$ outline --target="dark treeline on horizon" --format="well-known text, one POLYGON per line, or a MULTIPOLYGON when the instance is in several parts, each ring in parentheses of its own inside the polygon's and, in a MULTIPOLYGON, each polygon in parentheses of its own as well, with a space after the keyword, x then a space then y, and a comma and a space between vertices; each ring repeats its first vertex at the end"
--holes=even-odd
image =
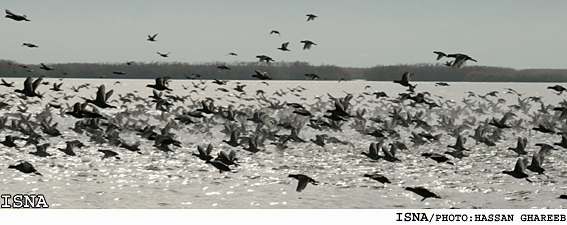
POLYGON ((402 74, 408 71, 414 73, 411 81, 494 82, 567 82, 567 69, 532 69, 518 70, 510 68, 478 66, 470 66, 460 69, 451 68, 439 63, 432 64, 428 63, 407 65, 399 65, 377 66, 366 68, 340 67, 332 65, 311 65, 307 62, 276 62, 268 64, 257 62, 219 62, 199 63, 163 62, 134 62, 129 65, 125 63, 77 63, 47 64, 54 70, 46 70, 40 69, 40 65, 30 64, 21 64, 8 60, 0 60, 0 77, 26 77, 31 76, 36 77, 43 76, 55 78, 110 78, 133 79, 154 79, 160 76, 169 76, 173 79, 185 79, 193 74, 200 74, 202 79, 252 80, 256 69, 266 73, 275 80, 306 80, 305 74, 317 74, 320 80, 360 79, 372 81, 391 81, 400 79, 402 74), (230 70, 220 70, 217 66, 228 66, 230 70), (112 72, 124 72, 123 76, 112 72))

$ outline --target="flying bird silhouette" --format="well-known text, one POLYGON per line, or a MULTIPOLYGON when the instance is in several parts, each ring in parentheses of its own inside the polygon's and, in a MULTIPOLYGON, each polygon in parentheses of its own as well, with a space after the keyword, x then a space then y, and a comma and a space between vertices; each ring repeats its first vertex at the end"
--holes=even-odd
POLYGON ((435 54, 437 54, 437 59, 435 60, 440 60, 442 58, 447 56, 448 55, 444 53, 439 51, 434 51, 435 54))
POLYGON ((30 48, 35 48, 40 47, 32 43, 23 43, 23 46, 26 46, 30 48))
POLYGON ((34 82, 33 79, 30 75, 24 82, 24 88, 22 89, 16 89, 15 92, 21 93, 28 97, 37 97, 41 99, 43 98, 43 95, 38 92, 36 92, 37 87, 40 85, 43 79, 43 77, 38 77, 34 82))
POLYGON ((532 183, 532 181, 528 179, 528 175, 525 172, 526 166, 528 159, 526 158, 519 158, 516 163, 513 171, 502 171, 503 174, 506 174, 519 179, 525 178, 528 182, 532 183))
POLYGON ((258 70, 255 70, 255 74, 252 75, 252 77, 255 77, 261 80, 271 80, 272 78, 268 76, 268 73, 266 72, 262 72, 258 70))
POLYGON ((304 44, 303 50, 307 50, 311 49, 312 44, 313 45, 317 45, 315 43, 309 40, 304 40, 299 43, 302 43, 304 44))
POLYGON ((48 66, 43 63, 40 63, 41 67, 39 68, 47 71, 54 70, 54 68, 48 66))
POLYGON ((420 201, 424 201, 427 198, 441 198, 441 197, 423 187, 406 187, 405 190, 411 191, 417 194, 424 198, 420 201))
POLYGON ((156 53, 162 57, 169 57, 170 52, 166 53, 162 53, 158 52, 156 53))
POLYGON ((9 165, 8 169, 9 168, 12 168, 20 171, 24 173, 33 173, 42 176, 42 174, 37 171, 32 164, 26 161, 22 161, 22 162, 16 165, 9 165))
POLYGON ((299 192, 303 191, 306 187, 308 183, 310 183, 314 185, 318 185, 320 183, 316 181, 308 176, 301 174, 289 174, 288 177, 291 177, 296 179, 299 181, 297 186, 296 191, 299 192))
POLYGON ((467 55, 459 53, 455 54, 450 54, 445 57, 450 57, 455 58, 455 59, 452 65, 453 68, 457 68, 460 69, 464 67, 466 63, 467 60, 477 62, 476 60, 472 58, 467 55))
POLYGON ((305 16, 309 17, 307 19, 307 23, 309 21, 313 21, 314 19, 318 17, 319 16, 317 16, 313 14, 308 14, 305 16))
POLYGON ((285 44, 284 42, 280 48, 277 48, 282 51, 290 51, 287 47, 289 44, 289 42, 285 42, 285 44))
POLYGON ((108 100, 112 95, 114 91, 115 90, 111 90, 107 92, 105 91, 105 87, 106 86, 103 85, 99 86, 95 100, 87 99, 85 99, 86 101, 87 102, 95 105, 101 108, 115 108, 117 107, 108 104, 107 102, 108 100))
POLYGON ((148 39, 146 40, 153 42, 155 42, 157 40, 155 39, 158 34, 156 33, 157 34, 152 35, 154 36, 148 35, 148 39))
POLYGON ((19 15, 15 14, 9 10, 7 9, 5 9, 5 11, 7 15, 4 17, 15 20, 16 21, 30 21, 27 17, 26 15, 19 15))

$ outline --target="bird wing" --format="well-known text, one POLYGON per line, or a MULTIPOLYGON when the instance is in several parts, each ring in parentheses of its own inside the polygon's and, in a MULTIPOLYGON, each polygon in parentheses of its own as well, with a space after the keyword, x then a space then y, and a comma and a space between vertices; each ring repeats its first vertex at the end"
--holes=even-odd
POLYGON ((201 101, 202 107, 203 109, 207 109, 209 107, 205 101, 203 101, 205 100, 201 101))
POLYGON ((309 43, 308 45, 307 41, 301 41, 299 42, 304 44, 303 50, 310 48, 308 47, 309 43))
POLYGON ((212 144, 208 144, 206 151, 205 150, 206 155, 210 155, 210 153, 211 153, 213 148, 212 144))
POLYGON ((519 158, 516 163, 515 166, 514 171, 517 172, 521 172, 523 173, 525 171, 527 158, 519 158))
POLYGON ((81 103, 77 102, 76 102, 73 107, 73 112, 79 112, 82 108, 81 103))
POLYGON ((413 75, 413 73, 409 72, 405 72, 402 77, 402 82, 407 83, 409 83, 411 79, 411 78, 413 75))
POLYGON ((112 96, 113 92, 113 90, 111 90, 107 92, 105 96, 105 102, 112 96))
POLYGON ((81 110, 85 110, 88 104, 88 102, 83 102, 85 103, 80 104, 81 108, 81 110))
POLYGON ((459 69, 464 67, 466 63, 466 60, 460 57, 457 57, 454 61, 452 65, 453 68, 457 68, 459 69))
POLYGON ((33 90, 33 79, 31 76, 27 78, 26 79, 24 82, 24 90, 29 90, 29 91, 33 90))
MULTIPOLYGON (((382 151, 385 156, 385 157, 389 158, 393 158, 393 154, 390 152, 391 151, 385 148, 382 148, 382 151)), ((392 147, 394 146, 393 144, 392 147)))
POLYGON ((206 153, 205 149, 201 146, 199 146, 201 145, 197 146, 198 151, 200 156, 205 156, 206 154, 206 153))
POLYGON ((40 77, 36 79, 33 83, 33 85, 31 90, 34 91, 37 89, 37 88, 41 83, 43 79, 43 77, 40 77))
POLYGON ((525 149, 523 148, 524 146, 523 140, 520 136, 519 138, 518 136, 516 149, 520 150, 521 149, 525 149))
POLYGON ((340 101, 339 99, 335 99, 335 106, 336 110, 338 110, 342 112, 346 112, 345 111, 343 104, 340 101))
POLYGON ((5 10, 6 14, 7 14, 14 16, 18 16, 10 11, 11 10, 6 9, 5 10))
POLYGON ((299 180, 298 185, 296 189, 297 192, 300 192, 305 189, 308 183, 309 179, 305 177, 301 176, 298 180, 299 180))
POLYGON ((438 55, 437 59, 435 60, 438 60, 442 58, 442 57, 446 57, 447 55, 445 53, 438 51, 434 51, 434 53, 438 55))
POLYGON ((97 92, 96 101, 105 102, 105 86, 103 85, 101 85, 98 90, 97 92))
MULTIPOLYGON (((167 86, 169 81, 170 81, 171 77, 170 76, 166 76, 164 77, 163 78, 163 82, 165 86, 167 86)), ((169 54, 168 52, 167 54, 169 54)))
POLYGON ((510 114, 505 114, 499 122, 500 124, 504 125, 509 117, 510 114))
POLYGON ((218 158, 224 159, 225 160, 229 160, 229 158, 227 154, 225 154, 227 153, 221 150, 218 154, 218 158))
POLYGON ((532 160, 531 165, 536 167, 540 167, 541 165, 541 155, 535 152, 534 153, 532 156, 532 160))
POLYGON ((393 144, 392 144, 390 149, 390 153, 392 157, 395 157, 397 149, 397 146, 393 144))
POLYGON ((545 145, 541 147, 538 153, 538 155, 544 156, 550 153, 551 149, 553 149, 553 147, 549 145, 545 145))
POLYGON ((354 97, 353 96, 352 94, 347 94, 347 95, 342 102, 342 103, 344 110, 347 110, 349 105, 350 100, 354 97))
POLYGON ((369 154, 372 156, 377 156, 378 154, 378 143, 374 142, 370 144, 369 150, 369 154))
POLYGON ((157 90, 154 89, 153 92, 153 97, 158 99, 161 98, 161 94, 163 94, 161 92, 158 94, 157 90))
MULTIPOLYGON (((160 77, 156 78, 156 85, 162 85, 163 87, 164 83, 164 78, 163 77, 160 77)), ((158 54, 162 54, 160 53, 158 52, 158 54)))
POLYGON ((457 139, 457 141, 456 145, 460 147, 464 147, 462 146, 466 143, 466 139, 463 139, 465 138, 461 135, 459 135, 457 139))
POLYGON ((232 162, 235 158, 236 160, 236 154, 234 150, 231 150, 230 154, 229 152, 229 158, 232 162))

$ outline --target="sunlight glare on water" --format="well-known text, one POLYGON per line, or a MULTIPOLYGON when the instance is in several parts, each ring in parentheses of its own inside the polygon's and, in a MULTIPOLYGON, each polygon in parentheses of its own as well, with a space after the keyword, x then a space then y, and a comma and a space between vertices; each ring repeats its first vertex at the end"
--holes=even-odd
MULTIPOLYGON (((206 80, 207 89, 196 94, 183 89, 181 85, 191 85, 189 80, 172 80, 170 95, 189 96, 184 102, 176 102, 168 114, 141 100, 125 103, 118 101, 119 97, 131 93, 146 100, 153 90, 144 86, 154 80, 122 80, 86 79, 64 79, 62 87, 67 95, 77 95, 67 100, 62 100, 63 92, 49 92, 47 86, 39 86, 39 92, 47 92, 39 104, 29 104, 36 99, 23 100, 29 108, 23 115, 32 115, 32 121, 38 113, 51 112, 50 116, 63 135, 55 137, 43 134, 40 128, 35 128, 44 138, 39 144, 50 143, 47 152, 53 156, 39 157, 28 153, 36 151, 34 145, 24 146, 25 140, 17 140, 18 149, 3 146, 0 163, 1 194, 44 194, 51 208, 276 208, 563 208, 564 202, 557 197, 567 193, 566 165, 565 149, 557 146, 545 159, 543 166, 548 177, 527 171, 533 183, 502 174, 502 170, 512 170, 519 155, 507 149, 516 146, 517 137, 528 137, 527 157, 539 150, 535 143, 551 144, 562 140, 560 135, 542 133, 531 129, 536 126, 534 116, 540 108, 540 102, 529 101, 531 107, 527 113, 509 107, 530 96, 540 96, 546 105, 558 106, 563 98, 547 88, 547 83, 453 83, 447 87, 436 87, 434 83, 418 82, 417 92, 428 91, 428 96, 443 107, 430 109, 420 105, 412 107, 407 99, 403 105, 388 101, 405 92, 405 88, 391 82, 347 81, 269 81, 269 86, 258 81, 230 81, 223 87, 232 91, 228 93, 216 90, 219 86, 206 80), (64 112, 76 102, 85 102, 81 97, 94 99, 97 87, 102 84, 115 91, 108 101, 117 109, 98 109, 110 119, 127 110, 128 119, 132 119, 140 129, 147 125, 154 125, 158 134, 166 123, 185 110, 192 111, 201 108, 200 99, 213 98, 215 106, 232 107, 251 116, 256 109, 264 111, 278 122, 285 117, 296 118, 303 126, 298 135, 307 142, 288 142, 285 150, 270 144, 276 140, 266 140, 258 147, 264 151, 254 153, 226 144, 231 134, 223 132, 226 123, 242 127, 242 122, 230 122, 218 115, 203 119, 193 118, 194 123, 186 125, 180 122, 171 130, 182 147, 171 146, 172 152, 164 152, 153 146, 154 142, 141 137, 136 130, 123 128, 119 134, 126 143, 140 142, 140 154, 105 143, 95 143, 89 133, 80 134, 71 130, 80 119, 61 114, 58 109, 44 110, 48 102, 61 104, 64 112), (385 126, 369 119, 377 116, 389 122, 394 107, 399 108, 403 117, 408 113, 424 112, 423 118, 431 127, 430 134, 441 134, 439 141, 429 141, 421 146, 411 141, 412 132, 421 133, 423 128, 396 126, 399 137, 388 137, 384 142, 384 147, 390 150, 390 143, 399 140, 410 149, 398 149, 395 156, 402 161, 393 163, 383 160, 371 160, 360 153, 368 151, 370 143, 378 142, 378 138, 360 133, 355 117, 343 123, 340 130, 316 130, 307 126, 309 119, 292 113, 290 107, 278 110, 270 109, 265 105, 260 106, 256 90, 266 91, 265 96, 279 101, 300 103, 319 118, 335 106, 330 97, 343 98, 349 93, 353 95, 349 109, 353 116, 358 109, 366 108, 364 129, 373 129, 385 126), (459 159, 447 155, 454 165, 439 163, 420 155, 426 152, 445 153, 456 140, 440 122, 442 114, 455 119, 455 124, 463 124, 465 120, 476 119, 475 126, 460 132, 466 139, 467 156, 459 159), (508 110, 518 115, 509 122, 523 120, 522 128, 502 129, 501 138, 494 147, 477 142, 471 137, 477 125, 493 117, 500 119, 508 110), (235 150, 240 166, 230 166, 233 172, 222 172, 195 156, 198 145, 206 146, 210 143, 213 147, 211 155, 216 157, 218 152, 235 150), (295 191, 298 181, 286 176, 299 173, 307 175, 320 182, 317 186, 309 184, 301 193, 295 191), (7 168, 21 160, 29 161, 43 176, 22 173, 7 168), (497 105, 483 113, 478 113, 469 108, 460 113, 454 111, 465 106, 464 98, 474 102, 497 105), (442 198, 421 201, 422 197, 403 189, 422 185, 442 198), (66 141, 79 140, 86 146, 74 150, 77 156, 67 156, 56 148, 65 149, 66 141), (346 143, 332 143, 327 140, 323 148, 310 141, 317 134, 326 134, 346 143), (391 183, 383 185, 362 175, 377 172, 389 178, 391 183), (99 148, 118 152, 119 159, 112 157, 103 159, 99 148), (232 90, 237 82, 245 85, 245 96, 232 90), (390 97, 377 100, 371 93, 383 90, 390 97), (70 87, 90 83, 90 87, 73 93, 70 87), (477 96, 498 90, 497 97, 489 96, 484 99, 477 96), (523 96, 507 94, 505 88, 513 88, 523 96), (282 90, 286 95, 276 96, 271 94, 282 90), (467 91, 472 91, 478 95, 470 98, 467 91), (303 91, 290 91, 303 86, 303 91), (496 103, 499 98, 505 101, 496 103)), ((0 92, 8 95, 12 108, 0 110, 1 115, 8 118, 7 126, 14 120, 20 120, 20 100, 8 87, 0 87, 0 92)), ((246 131, 240 136, 249 136, 257 127, 252 121, 245 121, 246 131)), ((0 130, 0 135, 24 136, 20 133, 7 128, 0 130)), ((551 110, 547 120, 555 121, 559 113, 551 110)), ((19 78, 5 78, 19 86, 24 82, 19 78)), ((279 135, 291 133, 286 129, 274 126, 279 135)), ((564 121, 557 121, 556 130, 565 129, 564 121)), ((51 82, 60 82, 56 79, 45 78, 51 82)), ((543 116, 537 121, 546 121, 543 116)))

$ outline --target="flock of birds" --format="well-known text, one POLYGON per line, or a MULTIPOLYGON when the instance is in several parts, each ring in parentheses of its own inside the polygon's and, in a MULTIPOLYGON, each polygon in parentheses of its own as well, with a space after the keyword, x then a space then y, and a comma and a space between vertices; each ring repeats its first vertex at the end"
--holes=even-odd
MULTIPOLYGON (((6 148, 21 148, 31 145, 36 145, 36 152, 28 152, 38 157, 55 157, 49 151, 49 144, 40 144, 47 138, 62 137, 61 127, 52 122, 54 117, 76 119, 75 127, 69 128, 88 139, 95 145, 108 147, 97 151, 103 154, 102 160, 111 159, 120 160, 121 150, 141 154, 140 142, 129 143, 122 138, 121 133, 134 132, 144 141, 153 143, 153 149, 175 154, 175 149, 185 148, 175 134, 192 124, 191 132, 205 134, 214 126, 224 126, 224 132, 231 137, 223 142, 230 146, 230 152, 220 150, 215 158, 212 152, 214 143, 198 147, 194 156, 222 172, 232 172, 239 164, 237 153, 241 149, 250 153, 249 158, 266 151, 269 145, 282 152, 291 145, 310 142, 323 148, 328 143, 339 145, 354 145, 350 142, 341 140, 341 131, 349 126, 365 138, 372 140, 368 152, 364 151, 360 156, 373 162, 404 163, 396 156, 400 150, 410 154, 412 147, 437 143, 444 134, 456 139, 456 144, 446 146, 454 150, 442 152, 424 152, 421 156, 442 163, 459 166, 454 160, 465 160, 468 155, 467 139, 472 139, 479 145, 502 147, 496 143, 506 138, 507 130, 522 131, 533 130, 550 135, 561 135, 562 140, 558 143, 536 143, 540 150, 534 151, 530 165, 527 156, 529 148, 526 137, 518 137, 517 146, 507 148, 520 155, 513 170, 501 173, 530 182, 528 171, 547 176, 543 167, 544 159, 558 149, 553 146, 567 147, 567 128, 562 121, 567 119, 567 102, 562 102, 560 106, 546 105, 539 96, 526 97, 512 89, 507 89, 506 94, 518 95, 518 104, 505 108, 503 99, 497 97, 498 90, 482 95, 470 92, 461 106, 452 101, 433 96, 428 92, 416 92, 418 86, 410 83, 413 73, 403 73, 401 80, 392 81, 408 88, 407 92, 391 97, 383 92, 365 91, 373 87, 367 86, 356 96, 348 92, 345 97, 334 97, 330 95, 327 102, 320 96, 315 96, 316 103, 282 102, 277 96, 292 94, 306 101, 307 97, 300 94, 307 89, 299 86, 288 91, 278 90, 270 96, 263 90, 256 90, 256 94, 248 94, 239 82, 231 91, 223 87, 229 85, 229 81, 215 79, 212 83, 219 87, 217 91, 227 92, 239 101, 227 106, 216 106, 213 98, 194 100, 190 97, 197 95, 207 81, 202 80, 200 75, 186 78, 199 81, 187 96, 172 95, 173 91, 169 86, 171 77, 157 77, 155 83, 145 86, 152 89, 153 95, 145 97, 130 93, 113 99, 113 90, 107 91, 105 85, 98 86, 95 99, 81 98, 69 94, 94 87, 88 83, 75 87, 62 88, 63 83, 54 83, 49 93, 51 101, 45 104, 41 102, 47 93, 40 93, 41 85, 49 85, 42 76, 34 80, 31 76, 26 79, 22 89, 15 89, 15 85, 3 79, 1 85, 15 90, 2 90, 0 110, 9 110, 16 105, 18 113, 2 113, 0 120, 0 131, 10 132, 1 143, 6 148), (300 136, 300 130, 311 129, 318 134, 308 142, 300 136), (148 124, 149 120, 137 119, 142 116, 159 119, 160 124, 148 124), (542 105, 537 112, 530 115, 531 103, 542 105), (502 118, 487 118, 483 122, 479 118, 502 113, 502 118), (33 104, 42 106, 38 113, 28 110, 33 104), (63 106, 60 101, 76 101, 74 105, 63 106), (372 117, 367 115, 367 109, 376 109, 372 117), (403 142, 407 137, 414 145, 403 142), (60 114, 53 114, 52 109, 58 109, 60 114), (184 104, 189 98, 193 104, 184 104), (511 121, 515 116, 522 119, 511 121), (160 111, 157 115, 150 111, 160 111), (257 126, 251 129, 250 124, 257 126)), ((438 61, 444 57, 455 59, 445 64, 454 68, 462 68, 466 61, 477 61, 464 54, 446 54, 435 50, 438 61)), ((303 191, 309 183, 316 185, 320 183, 306 174, 291 174, 287 176, 298 180, 297 192, 303 191)), ((79 140, 66 141, 67 147, 57 149, 70 157, 76 156, 75 149, 87 146, 79 140)), ((426 188, 419 186, 403 188, 422 197, 422 201, 428 198, 442 198, 426 188)), ((42 175, 32 164, 26 161, 8 167, 26 173, 42 175)), ((384 184, 393 183, 384 175, 377 171, 360 175, 384 184)), ((18 21, 31 21, 24 15, 18 15, 6 9, 6 18, 18 21)), ((266 72, 257 71, 251 76, 264 81, 267 88, 271 79, 266 72)), ((548 87, 560 94, 567 89, 557 85, 548 87)), ((310 49, 315 43, 305 39, 303 49, 310 49)), ((260 61, 269 63, 273 58, 259 54, 260 61)), ((278 50, 288 51, 289 42, 285 42, 278 50)), ((148 35, 148 41, 156 41, 157 34, 148 35)), ((313 21, 317 16, 309 13, 307 21, 313 21)), ((315 79, 317 74, 306 74, 306 76, 315 79)), ((28 47, 38 47, 31 43, 23 43, 28 47)), ((42 69, 50 70, 54 69, 42 64, 42 69)), ((276 29, 269 34, 280 34, 276 29)), ((450 84, 439 82, 440 87, 450 84)), ((170 55, 157 52, 163 57, 170 55)), ((559 197, 567 200, 566 194, 559 197)))

